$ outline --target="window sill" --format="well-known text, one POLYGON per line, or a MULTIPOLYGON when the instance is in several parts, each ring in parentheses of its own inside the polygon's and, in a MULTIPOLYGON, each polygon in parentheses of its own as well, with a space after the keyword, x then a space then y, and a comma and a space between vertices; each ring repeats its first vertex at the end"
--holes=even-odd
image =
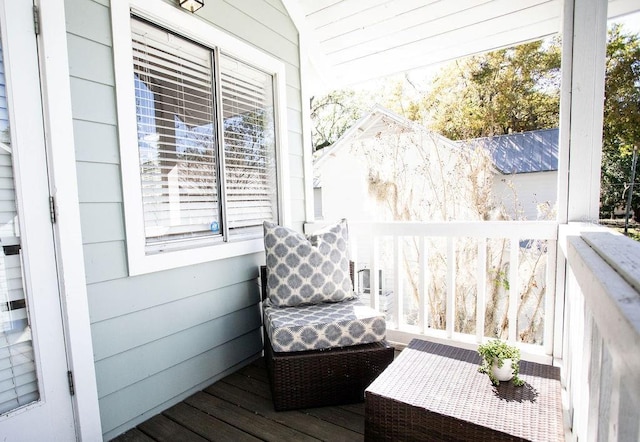
POLYGON ((264 243, 262 237, 249 240, 212 245, 197 248, 168 251, 148 255, 144 253, 144 246, 137 249, 131 247, 128 253, 129 271, 129 276, 134 276, 181 267, 230 258, 260 252, 264 252, 264 243))

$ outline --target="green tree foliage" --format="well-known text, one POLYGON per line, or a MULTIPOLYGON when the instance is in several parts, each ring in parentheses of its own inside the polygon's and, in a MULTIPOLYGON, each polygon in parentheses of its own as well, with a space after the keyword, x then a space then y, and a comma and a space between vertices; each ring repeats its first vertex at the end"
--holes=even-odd
POLYGON ((547 41, 537 41, 460 60, 445 67, 433 82, 433 87, 425 97, 423 104, 431 127, 449 138, 456 140, 504 134, 514 132, 557 127, 559 115, 560 65, 560 45, 558 39, 547 41))
MULTIPOLYGON (((631 171, 633 145, 640 145, 640 38, 639 34, 625 33, 621 25, 615 25, 610 28, 608 37, 606 71, 602 169, 601 192, 601 215, 605 217, 611 214, 616 207, 624 206, 628 190, 631 171)), ((636 186, 632 203, 637 217, 640 210, 640 197, 638 193, 640 186, 636 186)), ((636 170, 636 177, 640 175, 636 170)))
POLYGON ((319 98, 313 98, 311 102, 311 118, 314 123, 314 129, 312 135, 312 142, 314 151, 323 148, 332 144, 339 139, 342 134, 358 120, 367 108, 364 103, 364 98, 352 90, 337 90, 319 98))

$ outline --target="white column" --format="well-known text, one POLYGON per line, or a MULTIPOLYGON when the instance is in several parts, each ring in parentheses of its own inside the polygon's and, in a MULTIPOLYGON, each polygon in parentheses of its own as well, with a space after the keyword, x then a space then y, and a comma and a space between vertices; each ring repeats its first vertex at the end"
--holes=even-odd
POLYGON ((600 170, 602 151, 602 136, 607 25, 607 0, 565 0, 563 24, 562 85, 560 123, 561 131, 560 139, 559 190, 559 223, 570 221, 597 221, 599 217, 600 170))

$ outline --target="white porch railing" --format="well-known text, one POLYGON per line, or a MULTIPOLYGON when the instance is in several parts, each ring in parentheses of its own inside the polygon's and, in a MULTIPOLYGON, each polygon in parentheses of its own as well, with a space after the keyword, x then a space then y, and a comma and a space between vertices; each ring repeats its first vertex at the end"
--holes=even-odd
POLYGON ((593 226, 569 225, 560 228, 560 251, 567 259, 566 298, 564 320, 566 325, 562 345, 562 374, 563 384, 567 391, 569 416, 573 440, 599 440, 636 441, 640 439, 640 244, 606 229, 593 226))
MULTIPOLYGON (((546 363, 552 363, 554 327, 557 223, 553 222, 415 222, 349 223, 351 250, 356 272, 355 285, 362 298, 378 310, 387 313, 388 340, 406 344, 414 337, 422 337, 473 349, 486 338, 499 337, 519 343, 525 359, 546 363)), ((317 226, 307 225, 306 231, 313 231, 317 226)))

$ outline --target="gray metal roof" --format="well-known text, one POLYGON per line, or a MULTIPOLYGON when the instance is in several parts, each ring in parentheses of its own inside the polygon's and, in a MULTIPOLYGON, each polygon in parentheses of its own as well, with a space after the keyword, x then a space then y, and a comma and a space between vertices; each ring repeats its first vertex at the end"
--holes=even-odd
POLYGON ((555 128, 483 138, 472 139, 461 142, 462 145, 480 147, 488 150, 492 158, 495 167, 503 174, 509 174, 526 173, 558 170, 558 163, 559 129, 555 128))

